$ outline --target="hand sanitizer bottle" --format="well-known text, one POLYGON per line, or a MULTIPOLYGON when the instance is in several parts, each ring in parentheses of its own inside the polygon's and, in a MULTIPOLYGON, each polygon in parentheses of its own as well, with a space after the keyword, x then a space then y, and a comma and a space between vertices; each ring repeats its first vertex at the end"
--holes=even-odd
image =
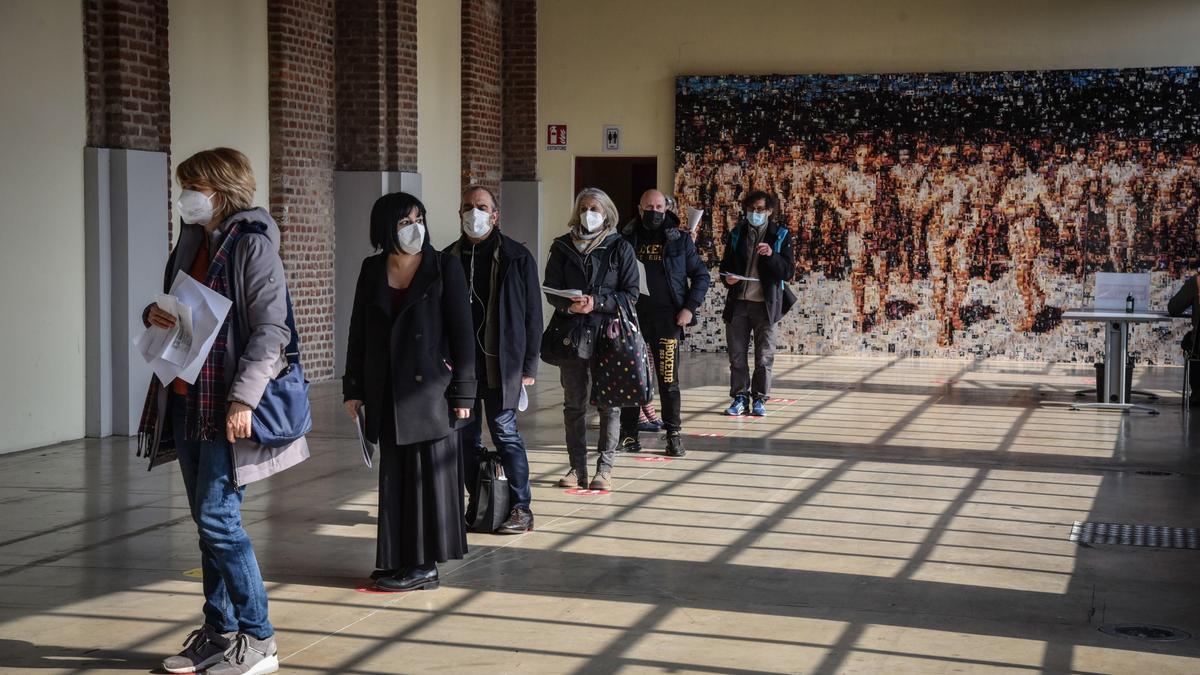
POLYGON ((1125 310, 1128 313, 1132 313, 1134 310, 1134 299, 1132 294, 1128 294, 1126 299, 1125 310))

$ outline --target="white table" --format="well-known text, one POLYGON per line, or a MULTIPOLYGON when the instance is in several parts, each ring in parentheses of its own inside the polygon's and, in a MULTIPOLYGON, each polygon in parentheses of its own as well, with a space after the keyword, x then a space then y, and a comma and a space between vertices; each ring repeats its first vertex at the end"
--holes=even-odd
POLYGON ((1105 363, 1103 389, 1105 403, 1078 403, 1071 406, 1072 411, 1086 408, 1128 411, 1133 410, 1143 410, 1156 416, 1159 411, 1151 406, 1133 404, 1127 400, 1125 385, 1128 353, 1129 325, 1133 323, 1153 323, 1174 319, 1165 312, 1145 310, 1130 312, 1106 309, 1083 308, 1068 310, 1062 314, 1062 319, 1089 322, 1102 322, 1105 326, 1105 363))

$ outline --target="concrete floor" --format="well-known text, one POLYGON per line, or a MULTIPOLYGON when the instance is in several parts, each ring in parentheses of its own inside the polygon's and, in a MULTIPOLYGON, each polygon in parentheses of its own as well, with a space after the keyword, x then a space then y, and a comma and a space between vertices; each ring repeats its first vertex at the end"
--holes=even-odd
MULTIPOLYGON (((941 673, 945 672, 1200 673, 1200 551, 1073 544, 1067 538, 1074 520, 1200 527, 1200 422, 1178 410, 1179 369, 1143 369, 1136 384, 1163 393, 1160 417, 1066 410, 1072 390, 1089 384, 1090 368, 1017 363, 780 356, 770 417, 731 419, 717 414, 727 403, 723 355, 686 355, 683 375, 688 457, 667 462, 655 453, 619 459, 611 496, 574 496, 552 485, 566 467, 556 372, 547 367, 521 424, 530 447, 538 531, 519 537, 471 535, 468 559, 444 566, 441 590, 394 595, 358 592, 374 556, 375 474, 362 466, 336 383, 314 387, 313 460, 249 490, 244 512, 267 581, 284 671, 353 673, 488 672, 668 672, 941 673), (1198 637, 1165 644, 1103 634, 1100 624, 1140 622, 1178 627, 1198 637)), ((147 473, 128 439, 86 440, 0 457, 0 670, 7 672, 123 672, 152 670, 200 620, 198 553, 180 478, 174 466, 147 473)))

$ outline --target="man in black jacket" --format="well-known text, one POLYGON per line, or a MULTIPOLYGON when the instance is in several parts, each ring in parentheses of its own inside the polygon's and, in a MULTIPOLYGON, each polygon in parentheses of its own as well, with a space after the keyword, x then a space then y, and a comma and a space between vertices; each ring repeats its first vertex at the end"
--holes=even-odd
POLYGON ((777 206, 775 198, 762 191, 752 191, 743 202, 743 216, 737 226, 727 233, 720 272, 729 290, 723 316, 727 330, 727 345, 730 362, 732 403, 725 414, 765 416, 765 403, 769 393, 776 338, 775 327, 794 301, 785 284, 794 274, 793 244, 790 232, 771 218, 777 206), (748 345, 753 337, 755 352, 755 366, 752 378, 747 365, 748 345))
POLYGON ((536 261, 525 246, 504 235, 499 229, 499 212, 494 194, 482 186, 469 186, 463 194, 460 209, 462 237, 444 251, 461 260, 466 274, 474 328, 476 376, 480 392, 475 411, 462 436, 467 491, 474 491, 479 469, 479 453, 483 451, 481 409, 486 412, 487 423, 507 478, 511 497, 511 512, 498 533, 519 534, 533 529, 528 462, 525 445, 517 427, 517 409, 525 387, 534 384, 538 366, 542 327, 541 296, 536 261))
MULTIPOLYGON (((639 217, 625 226, 622 235, 629 241, 645 271, 645 284, 649 293, 640 295, 636 306, 639 323, 648 347, 652 350, 666 435, 668 456, 681 457, 686 454, 681 438, 681 401, 678 377, 680 346, 684 328, 696 324, 695 313, 702 303, 710 283, 708 272, 701 260, 690 236, 679 228, 679 217, 667 210, 665 194, 652 188, 642 195, 638 209, 639 217)), ((641 448, 638 438, 639 407, 623 407, 621 414, 621 443, 619 449, 626 452, 639 452, 641 448)))

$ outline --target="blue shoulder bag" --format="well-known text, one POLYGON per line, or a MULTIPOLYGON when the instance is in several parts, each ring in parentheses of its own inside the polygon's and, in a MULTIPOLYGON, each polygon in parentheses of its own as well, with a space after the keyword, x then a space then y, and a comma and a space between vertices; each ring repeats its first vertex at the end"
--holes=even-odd
MULTIPOLYGON (((300 362, 299 339, 294 320, 293 306, 289 289, 286 293, 287 307, 286 324, 290 332, 290 340, 283 353, 288 363, 283 371, 269 381, 257 406, 252 411, 251 440, 266 447, 283 447, 299 439, 312 430, 311 405, 308 397, 309 383, 305 376, 300 362)), ((231 295, 236 296, 233 283, 233 274, 229 275, 231 295)), ((236 313, 233 320, 236 328, 236 313)))

